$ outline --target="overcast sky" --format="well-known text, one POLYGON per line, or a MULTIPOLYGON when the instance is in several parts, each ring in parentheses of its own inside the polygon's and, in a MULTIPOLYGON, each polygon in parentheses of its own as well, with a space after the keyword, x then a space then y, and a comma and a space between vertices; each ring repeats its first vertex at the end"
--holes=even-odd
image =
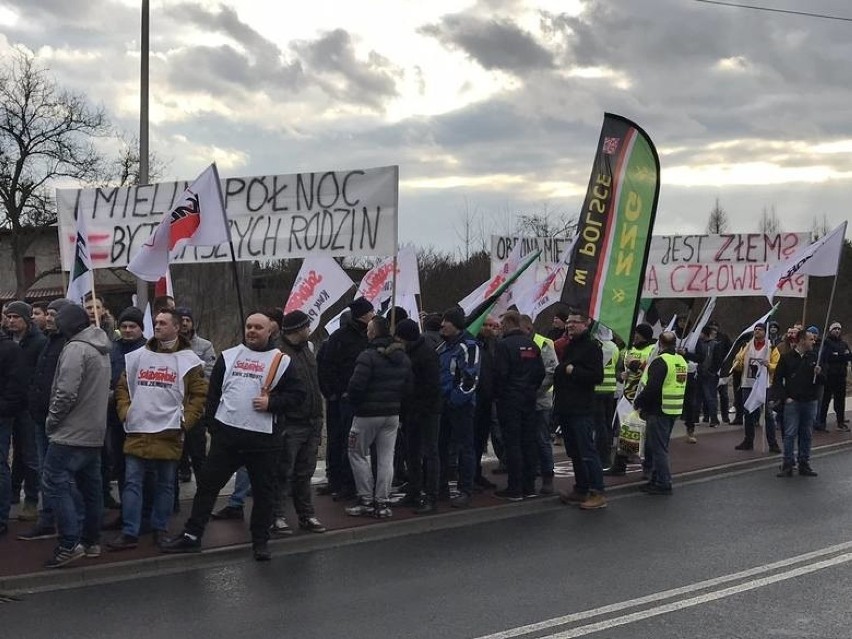
MULTIPOLYGON (((811 230, 814 219, 826 217, 830 228, 848 217, 852 193, 852 23, 715 6, 690 0, 313 0, 304 3, 261 0, 151 1, 151 147, 169 162, 166 178, 190 179, 214 159, 223 177, 399 164, 400 168, 400 239, 453 250, 464 210, 483 215, 486 231, 506 232, 510 213, 577 214, 581 205, 605 110, 634 119, 651 135, 661 155, 662 187, 655 233, 702 232, 717 197, 731 219, 732 231, 757 231, 762 208, 774 206, 784 231, 811 230)), ((140 2, 136 0, 0 0, 0 52, 21 45, 36 53, 64 87, 85 92, 94 103, 103 104, 117 125, 133 134, 138 128, 140 2)), ((754 0, 748 4, 825 13, 852 19, 852 1, 836 0, 754 0)))

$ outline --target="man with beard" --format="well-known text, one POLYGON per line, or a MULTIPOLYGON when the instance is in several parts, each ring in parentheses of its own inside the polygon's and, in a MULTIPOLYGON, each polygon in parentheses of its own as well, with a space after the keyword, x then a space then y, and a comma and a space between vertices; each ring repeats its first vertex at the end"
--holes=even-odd
POLYGON ((774 399, 783 406, 783 426, 784 430, 783 463, 777 477, 792 477, 794 468, 794 449, 798 447, 797 461, 799 475, 813 477, 818 475, 809 464, 813 427, 818 408, 818 392, 825 380, 813 349, 816 336, 812 333, 801 328, 797 335, 797 342, 795 348, 781 357, 776 368, 772 390, 774 399))
POLYGON ((283 446, 284 415, 287 410, 300 406, 306 398, 305 388, 300 379, 289 371, 290 359, 271 344, 275 323, 264 313, 252 313, 245 319, 243 343, 219 354, 212 373, 207 398, 207 413, 210 417, 211 446, 206 464, 201 470, 190 516, 181 535, 162 543, 161 550, 166 553, 189 553, 201 551, 201 541, 218 495, 230 478, 241 466, 245 466, 249 474, 254 503, 250 523, 253 556, 258 562, 272 559, 268 544, 275 506, 277 465, 283 446))
POLYGON ((566 449, 574 467, 575 485, 571 493, 561 495, 562 503, 576 503, 584 510, 606 509, 607 503, 604 491, 603 471, 595 442, 595 387, 604 380, 602 346, 590 336, 590 319, 580 311, 571 311, 566 323, 570 340, 554 373, 554 408, 562 429, 566 449))

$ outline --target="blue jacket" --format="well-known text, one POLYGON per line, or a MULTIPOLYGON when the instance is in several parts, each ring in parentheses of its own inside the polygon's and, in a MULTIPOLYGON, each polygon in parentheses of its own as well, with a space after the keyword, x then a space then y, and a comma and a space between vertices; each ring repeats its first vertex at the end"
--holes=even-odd
POLYGON ((441 392, 444 399, 450 406, 457 407, 475 403, 477 386, 480 372, 480 357, 479 346, 475 338, 466 331, 462 331, 458 336, 450 341, 445 341, 437 348, 440 362, 440 378, 441 392))

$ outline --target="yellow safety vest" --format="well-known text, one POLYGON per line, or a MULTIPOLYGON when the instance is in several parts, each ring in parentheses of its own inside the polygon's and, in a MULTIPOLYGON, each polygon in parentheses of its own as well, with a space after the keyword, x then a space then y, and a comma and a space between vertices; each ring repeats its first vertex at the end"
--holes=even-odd
POLYGON ((635 397, 636 391, 641 379, 650 356, 656 345, 652 343, 640 349, 635 347, 631 347, 625 352, 624 361, 626 373, 624 393, 628 400, 632 401, 635 397), (632 371, 626 366, 629 362, 638 359, 641 363, 641 368, 637 371, 632 371))
POLYGON ((610 342, 613 352, 612 357, 604 366, 603 372, 604 376, 602 383, 595 387, 595 393, 606 394, 614 394, 617 388, 616 367, 619 354, 619 349, 614 343, 610 342))
POLYGON ((676 417, 682 414, 688 371, 687 361, 680 354, 663 353, 659 357, 666 363, 667 373, 662 388, 662 412, 667 415, 676 417))

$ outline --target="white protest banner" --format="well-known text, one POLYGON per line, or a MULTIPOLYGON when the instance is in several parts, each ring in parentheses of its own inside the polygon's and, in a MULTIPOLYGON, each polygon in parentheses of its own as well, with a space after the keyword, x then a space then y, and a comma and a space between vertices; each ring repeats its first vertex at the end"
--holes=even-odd
POLYGON ((300 310, 306 313, 310 318, 310 332, 313 333, 318 328, 322 313, 336 303, 354 284, 351 279, 336 261, 330 256, 313 256, 306 258, 303 262, 284 309, 285 314, 295 310, 300 310))
MULTIPOLYGON (((810 233, 788 233, 766 234, 691 235, 654 236, 651 243, 642 298, 674 298, 760 296, 765 295, 762 284, 763 276, 774 265, 787 260, 810 243, 810 233)), ((567 238, 525 238, 492 236, 491 267, 492 273, 497 272, 516 242, 520 241, 525 245, 536 245, 543 250, 538 266, 538 280, 543 281, 551 269, 556 268, 570 247, 571 240, 567 238)), ((777 295, 786 297, 803 298, 807 296, 808 276, 798 274, 783 283, 777 295)))
MULTIPOLYGON (((236 259, 242 261, 266 260, 314 255, 341 256, 371 256, 392 254, 396 249, 396 226, 398 210, 398 166, 377 168, 292 174, 225 178, 221 183, 236 259)), ((75 213, 86 216, 93 268, 124 267, 155 231, 164 213, 172 211, 189 183, 181 181, 120 188, 62 189, 56 190, 61 257, 64 270, 71 266, 76 235, 75 213)), ((171 263, 189 263, 231 260, 227 243, 214 247, 185 247, 171 263)))

